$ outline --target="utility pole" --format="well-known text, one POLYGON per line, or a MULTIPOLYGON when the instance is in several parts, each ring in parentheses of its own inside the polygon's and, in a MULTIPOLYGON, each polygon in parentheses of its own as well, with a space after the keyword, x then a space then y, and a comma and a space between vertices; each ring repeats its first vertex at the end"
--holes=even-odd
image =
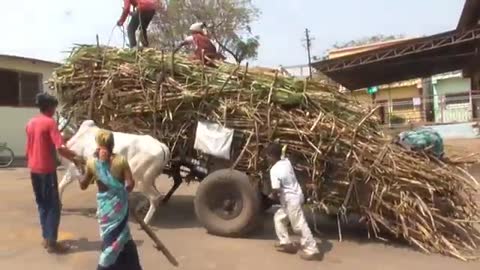
POLYGON ((308 59, 309 77, 311 80, 312 76, 311 57, 311 47, 312 43, 311 42, 315 39, 311 37, 310 36, 310 32, 308 28, 306 28, 305 31, 305 38, 304 43, 305 41, 307 51, 308 59))

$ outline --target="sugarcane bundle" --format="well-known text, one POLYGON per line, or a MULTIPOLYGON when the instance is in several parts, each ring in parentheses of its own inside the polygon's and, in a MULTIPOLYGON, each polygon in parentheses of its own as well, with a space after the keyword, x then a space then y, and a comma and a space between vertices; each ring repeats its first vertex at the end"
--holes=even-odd
POLYGON ((248 66, 221 64, 216 70, 193 62, 182 56, 174 56, 152 49, 139 51, 91 46, 80 46, 75 48, 66 63, 54 72, 51 84, 66 113, 72 112, 77 122, 89 118, 95 120, 100 126, 119 131, 153 135, 163 142, 168 143, 174 153, 186 148, 193 148, 194 130, 198 120, 213 121, 244 134, 246 139, 240 155, 234 163, 234 168, 248 173, 252 178, 261 179, 265 168, 262 162, 261 151, 266 144, 275 140, 288 146, 287 153, 294 161, 296 169, 310 181, 309 198, 315 208, 325 212, 333 211, 340 216, 347 213, 355 213, 361 216, 374 236, 380 237, 379 232, 387 232, 425 251, 446 254, 465 260, 473 258, 480 235, 475 225, 479 216, 475 195, 478 184, 464 169, 460 160, 440 161, 424 153, 412 153, 392 143, 383 133, 373 110, 360 105, 334 87, 313 81, 299 80, 274 74, 248 70, 248 66))

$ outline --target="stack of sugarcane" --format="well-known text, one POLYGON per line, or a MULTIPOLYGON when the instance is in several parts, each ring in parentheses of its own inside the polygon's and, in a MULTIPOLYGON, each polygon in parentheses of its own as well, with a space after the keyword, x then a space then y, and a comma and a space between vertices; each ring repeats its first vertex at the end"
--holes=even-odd
POLYGON ((65 113, 72 112, 75 120, 94 119, 100 126, 118 131, 153 135, 170 146, 175 154, 184 149, 192 149, 197 120, 215 121, 244 135, 243 145, 232 166, 259 180, 266 169, 261 157, 262 147, 275 140, 288 146, 287 153, 294 161, 296 167, 309 181, 309 197, 314 207, 325 212, 333 211, 341 217, 349 213, 360 214, 372 235, 380 237, 380 233, 386 233, 405 240, 424 251, 451 255, 463 260, 473 259, 480 233, 475 227, 479 214, 475 198, 477 183, 463 168, 459 160, 440 161, 424 153, 412 153, 391 143, 383 134, 373 111, 356 103, 333 87, 313 81, 298 80, 268 73, 249 70, 247 66, 221 64, 217 69, 206 67, 200 63, 193 63, 182 56, 174 56, 152 49, 138 51, 90 46, 78 46, 64 65, 55 71, 51 84, 61 102, 65 113))

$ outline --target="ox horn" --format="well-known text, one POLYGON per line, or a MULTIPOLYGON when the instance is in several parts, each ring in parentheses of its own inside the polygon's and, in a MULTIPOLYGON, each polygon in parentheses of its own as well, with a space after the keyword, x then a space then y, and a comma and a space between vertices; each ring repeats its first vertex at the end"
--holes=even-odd
POLYGON ((60 130, 60 132, 63 132, 68 125, 69 125, 72 118, 73 114, 74 113, 70 112, 67 119, 66 123, 64 124, 60 130))

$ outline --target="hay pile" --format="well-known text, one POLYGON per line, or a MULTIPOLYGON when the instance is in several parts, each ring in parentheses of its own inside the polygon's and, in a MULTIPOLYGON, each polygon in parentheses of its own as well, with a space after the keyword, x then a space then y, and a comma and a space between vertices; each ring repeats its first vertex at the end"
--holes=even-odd
POLYGON ((77 121, 92 118, 103 127, 119 131, 153 135, 170 146, 177 154, 183 149, 192 149, 195 125, 197 119, 207 119, 237 130, 242 134, 243 145, 232 163, 235 168, 249 173, 253 178, 261 179, 265 168, 259 153, 267 143, 276 140, 288 145, 288 155, 293 159, 298 170, 308 178, 312 185, 309 196, 315 207, 324 212, 334 211, 340 215, 353 212, 361 215, 373 236, 380 237, 378 232, 387 232, 408 242, 426 252, 436 252, 453 256, 463 260, 472 259, 480 236, 480 232, 474 227, 479 215, 475 197, 477 182, 459 166, 460 161, 445 163, 423 154, 411 153, 391 143, 383 134, 373 113, 331 87, 315 82, 307 82, 265 73, 249 71, 247 67, 224 65, 217 69, 211 69, 190 62, 181 56, 175 58, 152 49, 147 49, 140 52, 90 46, 76 47, 65 64, 55 72, 51 84, 64 106, 64 113, 73 112, 77 121))

